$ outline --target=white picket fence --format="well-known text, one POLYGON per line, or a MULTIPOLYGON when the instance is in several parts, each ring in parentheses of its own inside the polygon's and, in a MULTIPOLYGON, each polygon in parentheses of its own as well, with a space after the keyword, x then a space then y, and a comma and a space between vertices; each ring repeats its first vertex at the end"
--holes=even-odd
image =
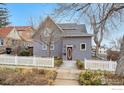
POLYGON ((27 57, 13 56, 2 56, 1 54, 0 59, 0 64, 8 65, 12 65, 25 66, 37 66, 40 67, 38 66, 45 67, 54 67, 54 58, 48 58, 34 57, 27 57))
POLYGON ((87 60, 85 59, 84 63, 85 67, 84 65, 85 69, 98 70, 112 71, 115 71, 116 70, 117 62, 109 61, 95 60, 87 60))

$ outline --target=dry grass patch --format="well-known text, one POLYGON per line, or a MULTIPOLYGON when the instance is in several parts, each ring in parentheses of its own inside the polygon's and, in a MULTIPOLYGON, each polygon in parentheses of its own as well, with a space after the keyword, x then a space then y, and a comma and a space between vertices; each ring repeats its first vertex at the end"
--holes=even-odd
POLYGON ((0 84, 3 85, 52 85, 55 79, 57 74, 55 70, 47 70, 34 68, 34 69, 17 68, 16 69, 8 68, 7 68, 0 68, 0 84))

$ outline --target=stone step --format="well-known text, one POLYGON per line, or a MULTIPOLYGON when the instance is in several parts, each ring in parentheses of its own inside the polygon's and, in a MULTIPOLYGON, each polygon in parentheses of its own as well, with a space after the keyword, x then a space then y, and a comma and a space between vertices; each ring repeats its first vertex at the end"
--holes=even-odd
POLYGON ((71 74, 58 74, 56 78, 58 79, 62 79, 73 80, 78 80, 79 75, 71 74))
POLYGON ((78 80, 79 79, 79 75, 80 71, 78 70, 59 70, 61 69, 57 70, 57 79, 61 79, 72 80, 78 80))
POLYGON ((60 79, 56 79, 54 83, 54 85, 79 85, 78 81, 76 80, 66 80, 60 79))
POLYGON ((57 72, 60 73, 65 73, 74 74, 78 74, 83 70, 77 70, 73 69, 75 70, 71 69, 57 69, 57 72))

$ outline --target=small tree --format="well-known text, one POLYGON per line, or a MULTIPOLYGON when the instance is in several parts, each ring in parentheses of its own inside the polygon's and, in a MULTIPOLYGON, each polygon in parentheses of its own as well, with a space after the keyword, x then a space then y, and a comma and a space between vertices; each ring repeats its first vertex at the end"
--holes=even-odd
POLYGON ((56 24, 55 24, 51 18, 49 17, 47 17, 46 20, 41 23, 40 22, 38 28, 34 28, 34 26, 32 26, 33 29, 35 33, 39 32, 40 35, 39 36, 40 40, 39 41, 35 41, 42 45, 45 44, 47 46, 48 56, 49 57, 51 57, 51 48, 52 44, 55 44, 59 39, 60 41, 61 34, 59 34, 56 32, 58 28, 56 24), (53 24, 56 25, 56 26, 55 28, 53 25, 53 24))
POLYGON ((107 60, 109 60, 110 62, 110 60, 114 61, 118 61, 119 59, 119 52, 117 51, 113 51, 110 49, 108 49, 107 52, 107 60))

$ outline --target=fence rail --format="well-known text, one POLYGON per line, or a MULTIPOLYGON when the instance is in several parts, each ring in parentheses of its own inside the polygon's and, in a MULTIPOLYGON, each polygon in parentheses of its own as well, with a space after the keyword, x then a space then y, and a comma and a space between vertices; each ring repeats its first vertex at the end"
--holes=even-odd
POLYGON ((84 63, 85 61, 84 66, 85 64, 85 69, 98 70, 102 70, 111 71, 115 71, 116 70, 117 62, 109 61, 93 60, 85 60, 84 63))
POLYGON ((49 67, 54 67, 54 58, 48 58, 34 57, 27 57, 13 56, 0 56, 0 64, 11 65, 17 65, 22 66, 20 65, 25 66, 34 66, 49 67))

